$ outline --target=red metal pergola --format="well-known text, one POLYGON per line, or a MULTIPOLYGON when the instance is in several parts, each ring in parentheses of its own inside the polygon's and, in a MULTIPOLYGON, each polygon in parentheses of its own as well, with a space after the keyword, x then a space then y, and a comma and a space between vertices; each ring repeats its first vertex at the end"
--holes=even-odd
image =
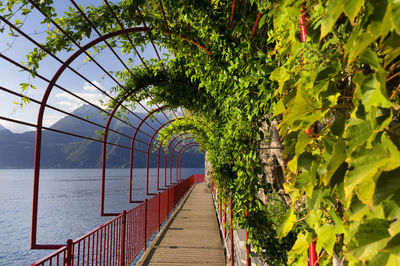
MULTIPOLYGON (((134 75, 129 68, 111 46, 108 41, 109 39, 120 36, 127 36, 140 60, 147 69, 146 63, 140 55, 129 36, 129 34, 142 32, 150 35, 152 28, 148 27, 143 20, 144 27, 125 28, 119 20, 108 1, 104 1, 122 29, 102 35, 99 31, 75 2, 71 0, 71 2, 98 35, 99 36, 82 46, 75 41, 71 35, 64 31, 60 25, 54 20, 48 17, 35 2, 30 0, 29 2, 59 30, 78 48, 68 59, 64 61, 43 46, 4 17, 0 15, 0 20, 27 40, 45 52, 58 62, 62 64, 51 79, 39 73, 35 73, 38 78, 49 83, 44 93, 41 101, 35 99, 13 91, 1 86, 0 90, 13 95, 27 98, 32 102, 40 105, 36 124, 30 123, 7 117, 0 116, 0 119, 36 128, 36 134, 34 168, 33 200, 32 217, 31 248, 36 249, 56 249, 65 245, 59 245, 37 244, 37 220, 38 208, 40 171, 42 147, 42 132, 45 130, 103 143, 102 180, 102 188, 101 215, 107 216, 112 215, 117 215, 117 213, 104 213, 104 206, 105 177, 106 165, 106 146, 111 145, 130 150, 132 155, 133 151, 146 153, 146 151, 138 150, 133 147, 128 147, 107 141, 108 132, 109 130, 124 137, 145 143, 147 143, 130 137, 122 133, 110 128, 111 120, 114 118, 125 124, 134 128, 136 133, 140 131, 136 128, 120 118, 114 115, 120 106, 124 107, 131 114, 139 118, 134 112, 124 106, 123 102, 140 90, 145 89, 145 87, 135 89, 131 91, 127 91, 121 83, 115 78, 94 58, 88 52, 88 50, 99 43, 104 42, 125 69, 129 71, 132 76, 134 75), (65 70, 69 70, 109 98, 114 99, 113 97, 89 79, 70 66, 81 54, 84 54, 111 79, 119 86, 126 91, 125 97, 118 102, 114 109, 110 112, 85 99, 77 94, 64 87, 57 84, 57 80, 61 77, 65 70), (104 136, 102 141, 92 137, 83 136, 76 134, 43 126, 44 113, 47 108, 75 118, 104 129, 104 136), (62 109, 47 103, 52 91, 54 87, 91 106, 108 115, 108 119, 105 126, 78 116, 62 109)), ((1 58, 13 64, 23 70, 31 72, 28 68, 20 64, 15 60, 0 53, 1 58)), ((182 34, 181 38, 192 43, 209 54, 211 54, 204 46, 200 45, 195 41, 190 40, 182 34)), ((152 45, 157 55, 158 59, 161 59, 153 41, 151 40, 152 45)), ((138 101, 136 102, 149 113, 150 113, 143 104, 138 101)), ((152 126, 145 121, 141 121, 151 128, 155 130, 152 126)), ((157 85, 157 82, 152 82, 146 86, 157 85)), ((171 36, 172 32, 163 32, 171 36)), ((146 131, 141 133, 147 135, 146 131)), ((157 108, 160 110, 164 108, 157 108)))
MULTIPOLYGON (((159 180, 160 156, 160 151, 167 136, 158 144, 157 155, 151 153, 152 143, 159 140, 154 140, 158 132, 167 125, 182 118, 177 116, 174 110, 172 110, 175 119, 170 119, 163 111, 169 106, 162 106, 150 111, 139 101, 134 98, 135 93, 153 86, 161 85, 164 81, 150 82, 143 86, 129 90, 97 60, 88 51, 103 42, 126 71, 134 78, 135 74, 110 44, 110 39, 117 38, 126 38, 130 43, 142 65, 150 72, 146 62, 137 49, 131 37, 132 34, 143 34, 147 36, 155 52, 157 59, 161 60, 158 50, 152 38, 151 32, 156 29, 147 26, 139 8, 137 10, 143 25, 139 27, 125 27, 107 0, 103 0, 119 28, 121 29, 103 34, 74 0, 69 0, 91 28, 99 36, 82 45, 67 31, 37 5, 34 0, 27 1, 40 13, 77 48, 66 60, 62 59, 10 21, 12 20, 0 15, 0 20, 30 43, 44 52, 61 65, 52 76, 41 73, 33 73, 37 79, 46 82, 47 86, 41 100, 16 92, 9 88, 0 86, 0 91, 16 97, 23 97, 38 105, 39 109, 36 123, 27 122, 9 117, 0 116, 1 120, 36 128, 33 187, 31 242, 31 249, 58 249, 66 246, 62 244, 38 244, 37 239, 40 175, 43 138, 43 130, 88 140, 102 144, 101 196, 100 215, 105 216, 123 215, 122 213, 108 213, 104 211, 107 152, 107 145, 124 149, 130 152, 129 203, 146 203, 143 208, 147 208, 147 200, 133 200, 133 152, 146 153, 146 195, 157 195, 159 203, 162 197, 167 197, 169 211, 170 207, 170 190, 162 192, 165 188, 160 188, 159 180), (68 88, 60 85, 59 81, 67 69, 77 77, 90 85, 109 99, 116 101, 114 97, 71 65, 82 55, 86 55, 96 67, 126 93, 116 104, 111 111, 97 105, 68 88), (45 110, 51 110, 73 118, 97 127, 103 130, 103 140, 90 136, 86 136, 49 127, 44 125, 45 110), (53 104, 49 104, 49 99, 55 88, 109 116, 105 125, 86 119, 53 104), (150 156, 157 156, 157 194, 149 193, 149 164, 150 156), (135 130, 132 137, 115 129, 110 128, 113 118, 135 130), (117 116, 116 113, 122 106, 128 113, 140 120, 140 124, 135 126, 117 116), (147 113, 145 118, 140 117, 124 104, 128 99, 136 101, 147 113), (117 134, 124 138, 131 140, 131 146, 122 145, 108 140, 109 132, 117 134), (155 120, 160 126, 156 128, 145 120, 160 111, 168 121, 163 123, 155 116, 155 120), (140 129, 144 123, 155 132, 151 135, 140 129), (136 141, 148 146, 146 150, 135 149, 134 145, 136 141), (138 132, 148 137, 148 142, 137 138, 138 132)), ((184 140, 193 139, 187 132, 182 132, 174 137, 168 144, 166 150, 170 150, 170 182, 167 186, 167 152, 164 156, 164 187, 167 188, 174 184, 172 180, 172 157, 175 150, 184 140), (174 147, 170 149, 174 142, 174 147)), ((175 160, 176 170, 176 181, 181 180, 181 162, 183 154, 192 147, 200 146, 194 142, 183 144, 179 149, 175 160)), ((205 45, 182 34, 174 35, 196 46, 207 54, 212 55, 211 51, 207 49, 205 45)), ((12 58, 0 53, 0 58, 6 61, 21 70, 32 73, 27 67, 12 58)), ((170 29, 162 1, 159 1, 159 7, 167 30, 161 30, 163 34, 170 36, 174 34, 170 29)), ((302 10, 300 18, 301 37, 302 41, 306 42, 306 16, 302 10)), ((252 28, 249 38, 254 38, 262 13, 258 12, 257 17, 252 28)), ((310 246, 310 264, 315 265, 316 257, 315 242, 310 246)), ((233 26, 236 1, 233 0, 229 21, 231 27, 233 26)), ((122 216, 115 221, 122 224, 126 216, 122 216)), ((145 241, 148 237, 145 229, 144 237, 145 241)), ((125 264, 125 260, 121 260, 121 265, 125 264)), ((159 212, 161 208, 160 202, 158 208, 159 212)))

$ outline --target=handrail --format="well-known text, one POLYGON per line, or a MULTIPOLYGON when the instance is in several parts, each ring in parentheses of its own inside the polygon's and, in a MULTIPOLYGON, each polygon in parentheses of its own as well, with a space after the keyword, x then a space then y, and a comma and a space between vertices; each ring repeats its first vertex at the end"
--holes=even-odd
POLYGON ((160 232, 160 227, 194 184, 204 181, 204 175, 193 175, 166 190, 147 200, 133 208, 120 214, 115 218, 84 235, 74 240, 68 240, 66 245, 62 247, 53 253, 31 264, 31 266, 60 265, 129 265, 137 257, 141 250, 147 248, 147 243, 156 231, 160 232))

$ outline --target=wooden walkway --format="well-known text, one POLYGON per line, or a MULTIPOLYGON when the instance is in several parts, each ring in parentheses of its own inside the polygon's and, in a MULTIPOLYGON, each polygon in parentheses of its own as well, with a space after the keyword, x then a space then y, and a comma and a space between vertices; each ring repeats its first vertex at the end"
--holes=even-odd
POLYGON ((223 243, 220 237, 217 220, 212 201, 211 194, 207 189, 205 183, 196 184, 184 202, 170 219, 170 221, 161 232, 138 263, 138 265, 226 265, 223 243))

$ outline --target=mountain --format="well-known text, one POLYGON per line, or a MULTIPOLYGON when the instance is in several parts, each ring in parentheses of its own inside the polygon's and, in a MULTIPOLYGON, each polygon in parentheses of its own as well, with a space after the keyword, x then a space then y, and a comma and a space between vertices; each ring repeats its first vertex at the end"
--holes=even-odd
MULTIPOLYGON (((41 163, 41 168, 100 168, 102 161, 102 142, 79 138, 69 135, 54 132, 44 129, 42 138, 41 163)), ((35 131, 30 131, 22 133, 13 133, 0 125, 0 168, 33 168, 35 141, 35 131)), ((94 124, 88 123, 70 116, 65 116, 50 127, 53 129, 67 132, 74 134, 97 139, 102 139, 96 132, 96 130, 103 133, 104 129, 94 124)), ((108 136, 108 142, 127 147, 131 146, 131 138, 136 128, 126 124, 124 119, 118 120, 113 118, 110 128, 122 134, 109 131, 108 136)), ((111 145, 107 145, 107 167, 112 168, 129 167, 130 151, 131 150, 111 145)), ((89 121, 102 125, 105 125, 107 117, 103 117, 99 111, 90 105, 83 105, 72 112, 75 116, 84 117, 89 121)), ((162 124, 166 122, 167 118, 161 114, 155 116, 155 119, 146 119, 148 125, 143 124, 141 130, 145 133, 139 132, 136 139, 147 142, 154 131, 152 128, 157 129, 162 124)), ((198 152, 185 152, 185 160, 182 160, 182 167, 204 167, 204 155, 198 152)), ((134 152, 134 167, 142 168, 146 166, 146 154, 138 151, 134 152)), ((146 113, 135 113, 136 116, 129 114, 126 119, 131 125, 136 126, 140 123, 140 118, 146 117, 146 113)), ((139 141, 135 141, 135 149, 143 151, 147 151, 147 145, 139 141)), ((150 156, 150 167, 156 167, 156 156, 150 156)), ((162 167, 164 159, 162 155, 160 161, 162 167)), ((176 152, 173 157, 176 158, 176 152)))
POLYGON ((1 125, 0 126, 0 131, 7 130, 9 129, 7 129, 1 125))

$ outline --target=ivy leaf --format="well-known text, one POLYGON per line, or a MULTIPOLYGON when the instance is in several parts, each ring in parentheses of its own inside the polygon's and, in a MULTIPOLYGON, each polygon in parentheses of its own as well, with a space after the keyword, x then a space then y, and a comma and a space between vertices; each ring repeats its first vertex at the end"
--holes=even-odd
POLYGON ((326 11, 323 18, 321 22, 321 32, 320 39, 321 39, 327 35, 331 30, 339 17, 343 11, 343 6, 339 4, 339 0, 328 0, 327 6, 326 7, 326 11))
POLYGON ((387 244, 385 248, 385 251, 389 252, 396 255, 396 256, 400 256, 400 234, 396 234, 387 244))
POLYGON ((388 65, 400 55, 400 36, 397 34, 393 33, 392 32, 384 42, 382 46, 382 55, 384 55, 384 67, 388 66, 388 65))
MULTIPOLYGON (((397 199, 400 195, 400 168, 398 168, 392 171, 384 172, 379 176, 376 185, 373 200, 374 205, 378 205, 379 204, 384 200, 388 198, 393 195, 393 196, 397 196, 397 199)), ((398 202, 400 205, 400 200, 398 202)))
POLYGON ((326 187, 329 183, 332 177, 336 171, 341 165, 345 160, 347 157, 346 149, 346 145, 344 141, 339 141, 334 145, 332 154, 329 161, 328 160, 327 168, 327 172, 323 177, 323 182, 326 187))
POLYGON ((283 99, 282 99, 280 100, 279 100, 277 104, 274 106, 274 110, 273 115, 274 117, 280 114, 285 112, 286 110, 285 105, 284 107, 283 99))
POLYGON ((296 219, 296 216, 292 208, 289 208, 284 217, 282 222, 277 229, 277 234, 278 238, 281 238, 286 236, 290 231, 295 223, 296 219))
POLYGON ((351 118, 349 121, 349 125, 346 133, 347 137, 347 141, 346 141, 350 151, 351 151, 358 146, 364 144, 372 134, 372 130, 370 122, 366 120, 361 119, 357 119, 351 118))
POLYGON ((397 33, 400 34, 400 2, 397 0, 389 0, 389 2, 391 9, 391 18, 393 25, 393 26, 396 30, 397 33))
POLYGON ((27 83, 20 83, 21 89, 22 92, 26 91, 27 87, 28 89, 29 84, 27 83))
POLYGON ((385 95, 385 83, 378 77, 376 73, 375 74, 367 76, 363 81, 362 85, 360 87, 362 96, 361 97, 362 102, 367 112, 371 112, 371 107, 374 106, 384 108, 391 108, 392 104, 385 95))
POLYGON ((382 171, 388 171, 396 169, 400 166, 400 153, 396 147, 384 133, 381 138, 381 143, 374 143, 372 149, 368 150, 364 148, 360 148, 350 156, 350 166, 354 168, 353 170, 347 172, 344 180, 346 199, 349 199, 357 185, 359 186, 356 192, 360 199, 362 201, 366 204, 372 204, 373 192, 375 189, 375 183, 382 171))
POLYGON ((298 139, 295 148, 295 153, 298 155, 304 152, 304 150, 310 141, 311 139, 302 129, 298 135, 298 139))
POLYGON ((365 261, 375 256, 379 251, 385 247, 390 238, 389 231, 388 233, 389 222, 385 220, 381 219, 371 219, 360 225, 352 240, 349 244, 347 250, 347 254, 356 260, 361 261, 365 261))
MULTIPOLYGON (((376 179, 381 172, 380 168, 385 164, 387 159, 390 154, 388 154, 382 145, 377 144, 370 150, 363 148, 358 149, 350 158, 349 164, 353 168, 351 171, 347 171, 344 180, 344 187, 345 191, 346 199, 350 198, 356 186, 361 185, 366 182, 371 185, 370 179, 376 179)), ((360 194, 364 200, 369 197, 372 201, 373 192, 374 188, 370 188, 370 193, 361 189, 360 194)))
POLYGON ((363 4, 364 0, 340 0, 340 2, 346 15, 350 20, 353 25, 354 21, 354 20, 357 15, 361 9, 361 8, 363 4))
POLYGON ((348 64, 351 64, 359 55, 363 53, 365 49, 374 41, 380 37, 384 38, 390 30, 390 15, 387 11, 387 0, 376 1, 370 2, 372 11, 368 19, 369 19, 367 24, 360 23, 354 28, 352 33, 345 47, 345 54, 348 58, 348 64))
POLYGON ((279 85, 279 89, 274 92, 277 93, 279 92, 281 95, 283 92, 284 83, 290 78, 289 72, 288 74, 286 70, 286 69, 282 67, 279 68, 277 68, 273 71, 272 72, 270 76, 270 80, 275 81, 277 81, 279 85))
POLYGON ((344 233, 345 230, 344 229, 343 223, 341 219, 337 216, 334 210, 330 210, 329 213, 331 217, 334 222, 336 227, 335 230, 336 234, 340 234, 344 233))
POLYGON ((317 230, 316 231, 318 238, 316 245, 317 254, 318 252, 319 254, 323 248, 331 257, 333 254, 333 250, 336 240, 336 234, 335 229, 333 225, 328 223, 325 223, 317 230))
POLYGON ((380 67, 379 60, 377 55, 371 48, 367 48, 359 58, 360 63, 368 64, 376 69, 379 69, 380 67))
POLYGON ((311 199, 307 201, 307 206, 309 210, 315 209, 319 209, 321 205, 321 202, 325 199, 330 197, 330 190, 328 189, 315 189, 313 192, 311 199))
POLYGON ((305 233, 301 232, 297 237, 297 239, 291 250, 288 255, 288 264, 291 265, 296 260, 299 265, 307 265, 308 256, 308 252, 307 252, 309 245, 312 241, 311 236, 308 232, 305 233))
POLYGON ((261 27, 265 24, 266 20, 266 18, 269 16, 266 14, 264 14, 261 18, 258 25, 258 29, 263 28, 261 27))
POLYGON ((324 112, 321 110, 321 106, 311 98, 307 93, 303 87, 299 86, 297 90, 296 95, 288 104, 288 112, 285 119, 280 123, 279 127, 285 128, 289 126, 292 131, 302 128, 306 128, 322 117, 324 112))
POLYGON ((339 115, 335 120, 332 125, 330 129, 331 133, 336 136, 341 137, 344 131, 346 120, 346 119, 343 115, 339 115))

